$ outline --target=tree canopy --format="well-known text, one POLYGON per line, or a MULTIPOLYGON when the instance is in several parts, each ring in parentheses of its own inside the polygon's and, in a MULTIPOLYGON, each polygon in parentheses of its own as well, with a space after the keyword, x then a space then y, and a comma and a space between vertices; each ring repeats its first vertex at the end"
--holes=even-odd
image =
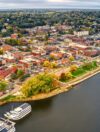
POLYGON ((58 87, 59 86, 59 82, 58 84, 56 78, 54 74, 43 73, 41 74, 40 74, 36 76, 31 78, 24 83, 22 87, 22 92, 26 97, 30 97, 30 96, 40 93, 45 93, 49 92, 54 89, 58 87))

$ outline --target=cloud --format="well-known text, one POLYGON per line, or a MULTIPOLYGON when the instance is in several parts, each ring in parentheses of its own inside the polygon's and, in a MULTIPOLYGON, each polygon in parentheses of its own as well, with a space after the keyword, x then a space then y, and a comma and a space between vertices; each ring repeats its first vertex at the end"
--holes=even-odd
POLYGON ((99 8, 100 10, 100 0, 87 0, 89 1, 85 0, 0 0, 0 8, 4 9, 7 8, 12 8, 10 9, 19 8, 78 8, 76 7, 81 8, 99 8))
POLYGON ((48 2, 58 2, 56 3, 62 2, 60 3, 65 2, 66 2, 66 0, 48 0, 48 2))

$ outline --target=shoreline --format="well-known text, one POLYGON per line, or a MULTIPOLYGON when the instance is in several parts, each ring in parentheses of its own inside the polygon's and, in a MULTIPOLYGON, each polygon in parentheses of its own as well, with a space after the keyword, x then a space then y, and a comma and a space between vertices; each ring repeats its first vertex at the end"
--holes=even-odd
POLYGON ((56 89, 48 93, 43 93, 36 95, 33 96, 29 98, 25 99, 16 99, 13 101, 6 101, 2 102, 1 100, 0 105, 2 105, 13 102, 27 102, 39 100, 46 99, 57 95, 64 92, 68 92, 70 89, 74 88, 74 86, 94 76, 95 76, 95 75, 100 73, 100 67, 97 68, 86 73, 74 79, 73 79, 66 83, 61 83, 65 86, 56 89))

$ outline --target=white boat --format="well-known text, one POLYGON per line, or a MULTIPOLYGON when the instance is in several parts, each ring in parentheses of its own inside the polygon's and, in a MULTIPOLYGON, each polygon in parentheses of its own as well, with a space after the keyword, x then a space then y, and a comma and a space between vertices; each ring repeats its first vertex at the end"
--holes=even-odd
POLYGON ((32 111, 31 105, 27 103, 25 103, 20 106, 16 108, 15 109, 10 111, 11 112, 6 112, 6 114, 4 114, 5 117, 11 120, 12 120, 16 121, 21 119, 25 117, 27 115, 32 111))
POLYGON ((5 118, 0 118, 0 132, 15 132, 16 131, 14 125, 15 127, 15 123, 9 120, 3 119, 5 118))

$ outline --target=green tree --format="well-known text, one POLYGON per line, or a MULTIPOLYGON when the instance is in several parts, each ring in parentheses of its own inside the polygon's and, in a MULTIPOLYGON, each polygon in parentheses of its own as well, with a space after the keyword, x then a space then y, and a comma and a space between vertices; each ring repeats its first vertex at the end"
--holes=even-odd
POLYGON ((19 44, 17 39, 15 39, 9 38, 11 39, 6 39, 5 42, 6 44, 10 44, 10 45, 14 46, 19 44))
POLYGON ((18 69, 17 72, 17 77, 20 77, 24 75, 24 71, 20 69, 18 69))
POLYGON ((3 81, 0 81, 0 91, 5 91, 6 90, 8 85, 7 82, 3 81))

